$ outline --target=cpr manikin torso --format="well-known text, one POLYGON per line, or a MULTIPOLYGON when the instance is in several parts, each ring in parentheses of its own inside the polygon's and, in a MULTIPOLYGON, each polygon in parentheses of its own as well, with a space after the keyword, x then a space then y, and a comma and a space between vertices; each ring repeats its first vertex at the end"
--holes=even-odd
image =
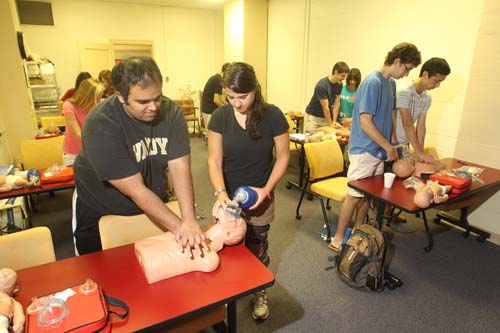
POLYGON ((202 257, 187 250, 183 252, 176 240, 174 234, 170 232, 148 238, 135 243, 135 252, 139 263, 144 272, 148 283, 153 283, 157 281, 189 272, 196 271, 209 272, 213 271, 219 266, 220 260, 217 252, 222 249, 224 245, 233 245, 239 243, 244 237, 246 230, 246 222, 239 216, 227 211, 221 206, 214 206, 214 223, 206 233, 208 238, 207 243, 203 251, 204 255, 202 257))
POLYGON ((411 176, 411 175, 419 177, 423 174, 432 174, 444 169, 446 167, 441 163, 428 163, 419 161, 415 161, 412 159, 399 159, 393 164, 392 168, 397 177, 404 178, 411 176))

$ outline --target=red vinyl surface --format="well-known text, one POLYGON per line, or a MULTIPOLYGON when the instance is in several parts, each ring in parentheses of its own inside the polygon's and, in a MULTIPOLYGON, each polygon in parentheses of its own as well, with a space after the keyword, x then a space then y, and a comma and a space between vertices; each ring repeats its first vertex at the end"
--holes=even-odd
POLYGON ((32 297, 52 293, 83 282, 89 277, 100 283, 105 293, 122 300, 130 307, 129 317, 124 321, 119 321, 113 325, 113 332, 131 332, 160 323, 171 322, 198 310, 230 302, 263 288, 271 286, 274 282, 274 275, 248 251, 243 244, 224 248, 220 253, 221 263, 218 269, 211 273, 193 272, 167 279, 148 285, 141 269, 135 257, 133 244, 124 246, 17 271, 20 291, 16 299, 21 302, 26 310, 32 297))
MULTIPOLYGON (((349 186, 364 193, 368 194, 373 197, 381 199, 411 213, 415 213, 429 208, 422 209, 416 206, 413 202, 414 190, 404 188, 403 184, 404 178, 396 178, 393 184, 392 188, 384 188, 384 177, 381 175, 348 182, 349 186)), ((479 175, 479 179, 483 182, 473 182, 471 188, 466 192, 459 194, 451 193, 448 202, 457 201, 470 195, 494 186, 500 186, 500 170, 483 166, 478 164, 463 161, 453 158, 447 158, 440 161, 445 164, 448 169, 455 169, 465 165, 483 168, 485 170, 479 175)))

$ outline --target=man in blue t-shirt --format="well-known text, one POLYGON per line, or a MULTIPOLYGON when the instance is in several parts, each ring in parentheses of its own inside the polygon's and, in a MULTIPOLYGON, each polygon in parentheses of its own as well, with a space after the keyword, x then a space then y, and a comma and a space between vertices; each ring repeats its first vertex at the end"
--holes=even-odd
POLYGON ((340 96, 342 88, 342 82, 349 71, 348 65, 344 62, 337 62, 334 66, 330 75, 321 79, 315 86, 314 93, 306 109, 306 116, 304 126, 306 131, 311 131, 323 126, 333 126, 333 118, 332 111, 336 104, 340 105, 340 96))
MULTIPOLYGON (((408 75, 411 70, 420 64, 421 60, 420 53, 415 45, 408 43, 400 43, 389 52, 382 67, 368 75, 359 87, 357 97, 354 108, 349 146, 349 156, 350 164, 347 175, 348 181, 360 179, 376 175, 382 174, 384 170, 384 160, 389 161, 397 160, 398 154, 397 149, 391 145, 392 133, 392 114, 395 107, 396 88, 394 79, 399 79, 408 75), (384 153, 388 157, 384 159, 380 158, 384 153)), ((340 208, 337 230, 329 245, 330 250, 338 251, 347 228, 350 222, 355 208, 359 209, 356 217, 355 226, 361 225, 365 220, 368 210, 368 203, 363 200, 363 194, 349 187, 346 196, 340 208)))

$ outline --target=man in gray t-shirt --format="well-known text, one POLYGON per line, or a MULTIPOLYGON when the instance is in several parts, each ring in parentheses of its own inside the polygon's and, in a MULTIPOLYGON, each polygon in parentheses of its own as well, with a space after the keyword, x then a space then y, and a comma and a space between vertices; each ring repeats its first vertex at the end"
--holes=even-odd
POLYGON ((403 84, 398 90, 396 108, 396 136, 399 143, 403 145, 403 157, 409 157, 413 155, 409 148, 410 143, 413 148, 414 152, 418 159, 427 162, 434 162, 435 160, 432 156, 424 152, 424 147, 426 131, 426 116, 432 102, 432 98, 426 91, 439 87, 441 82, 445 80, 450 71, 448 63, 443 58, 431 58, 422 65, 419 78, 412 82, 403 84))

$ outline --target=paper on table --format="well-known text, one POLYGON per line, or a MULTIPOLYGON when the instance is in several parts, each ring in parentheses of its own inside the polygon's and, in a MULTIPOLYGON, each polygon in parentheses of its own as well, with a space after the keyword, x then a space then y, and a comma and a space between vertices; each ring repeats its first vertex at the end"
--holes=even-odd
POLYGON ((305 139, 305 134, 301 133, 291 133, 290 136, 291 139, 294 139, 300 141, 304 141, 305 139))

